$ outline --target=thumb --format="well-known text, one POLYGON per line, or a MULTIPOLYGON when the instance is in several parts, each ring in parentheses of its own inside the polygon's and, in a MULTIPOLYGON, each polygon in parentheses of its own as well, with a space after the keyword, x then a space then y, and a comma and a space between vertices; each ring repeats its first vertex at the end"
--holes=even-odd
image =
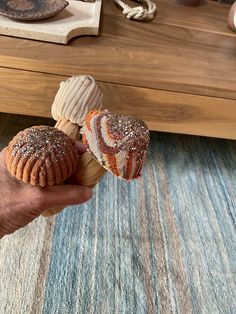
POLYGON ((43 191, 43 195, 44 197, 38 209, 39 211, 43 211, 49 209, 49 208, 65 206, 79 204, 81 204, 87 201, 91 198, 93 193, 91 188, 79 186, 80 185, 60 185, 56 186, 53 186, 44 188, 43 191))

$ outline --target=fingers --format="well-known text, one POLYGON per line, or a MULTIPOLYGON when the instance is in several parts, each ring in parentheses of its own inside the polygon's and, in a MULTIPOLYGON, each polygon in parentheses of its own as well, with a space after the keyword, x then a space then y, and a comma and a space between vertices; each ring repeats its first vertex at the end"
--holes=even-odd
POLYGON ((78 140, 75 145, 77 149, 79 155, 81 155, 87 151, 86 146, 80 142, 78 140))
POLYGON ((43 211, 47 209, 56 207, 72 205, 79 204, 81 204, 89 200, 92 196, 92 189, 89 188, 76 185, 62 185, 60 186, 54 186, 45 188, 41 190, 41 194, 39 202, 37 206, 39 211, 43 211))

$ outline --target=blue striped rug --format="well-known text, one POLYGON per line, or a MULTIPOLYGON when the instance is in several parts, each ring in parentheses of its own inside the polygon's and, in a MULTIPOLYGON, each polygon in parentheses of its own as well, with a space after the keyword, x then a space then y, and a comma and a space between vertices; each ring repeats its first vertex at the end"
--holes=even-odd
MULTIPOLYGON (((85 314, 89 313, 102 314, 111 314, 181 313, 236 314, 236 141, 160 133, 152 133, 151 143, 142 178, 129 184, 108 174, 102 180, 96 187, 93 199, 84 205, 69 207, 56 217, 48 218, 41 217, 25 228, 10 236, 3 238, 0 243, 0 314, 85 314)), ((0 143, 2 148, 16 132, 28 126, 42 123, 53 125, 52 120, 0 114, 0 143)))

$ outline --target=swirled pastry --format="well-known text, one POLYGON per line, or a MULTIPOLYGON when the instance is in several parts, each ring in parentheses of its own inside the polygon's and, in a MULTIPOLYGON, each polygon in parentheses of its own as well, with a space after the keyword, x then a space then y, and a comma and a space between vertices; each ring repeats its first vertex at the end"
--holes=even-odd
POLYGON ((82 140, 84 144, 88 146, 88 150, 99 163, 107 170, 112 172, 117 176, 129 180, 137 178, 140 176, 142 168, 147 151, 149 140, 150 138, 149 131, 145 123, 133 116, 127 116, 111 113, 106 110, 102 111, 94 110, 88 113, 81 131, 83 135, 82 140))

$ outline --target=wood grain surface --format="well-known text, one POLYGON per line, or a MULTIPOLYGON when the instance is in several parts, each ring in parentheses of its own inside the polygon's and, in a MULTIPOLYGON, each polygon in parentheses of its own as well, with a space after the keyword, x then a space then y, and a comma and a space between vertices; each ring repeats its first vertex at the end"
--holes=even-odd
MULTIPOLYGON (((177 92, 173 92, 128 86, 97 81, 104 94, 104 107, 112 111, 123 114, 128 114, 133 113, 139 118, 144 120, 152 130, 179 133, 202 135, 227 138, 236 139, 235 100, 212 97, 191 95, 177 92)), ((0 81, 0 111, 3 112, 46 117, 51 117, 51 106, 61 81, 68 77, 10 69, 0 69, 0 77, 6 78, 0 81)))
POLYGON ((208 0, 199 7, 186 7, 169 0, 158 0, 158 14, 151 23, 142 23, 127 20, 113 1, 103 0, 100 30, 99 36, 85 36, 71 40, 67 46, 4 36, 0 36, 0 46, 1 90, 0 111, 27 114, 39 116, 50 116, 50 107, 61 80, 75 74, 91 74, 104 88, 107 108, 120 110, 120 112, 137 114, 146 121, 153 130, 161 130, 232 138, 236 138, 236 77, 235 73, 236 63, 236 34, 227 28, 227 16, 230 5, 208 0))
POLYGON ((169 0, 158 1, 159 12, 152 23, 142 23, 130 21, 124 18, 120 11, 111 0, 103 0, 103 12, 101 17, 100 36, 96 37, 90 36, 73 39, 68 46, 64 46, 41 42, 0 36, 0 66, 69 76, 78 73, 89 73, 100 81, 136 86, 227 98, 236 99, 236 77, 232 71, 236 66, 236 35, 228 29, 226 21, 229 5, 221 5, 210 0, 202 6, 195 8, 184 7, 169 0))

